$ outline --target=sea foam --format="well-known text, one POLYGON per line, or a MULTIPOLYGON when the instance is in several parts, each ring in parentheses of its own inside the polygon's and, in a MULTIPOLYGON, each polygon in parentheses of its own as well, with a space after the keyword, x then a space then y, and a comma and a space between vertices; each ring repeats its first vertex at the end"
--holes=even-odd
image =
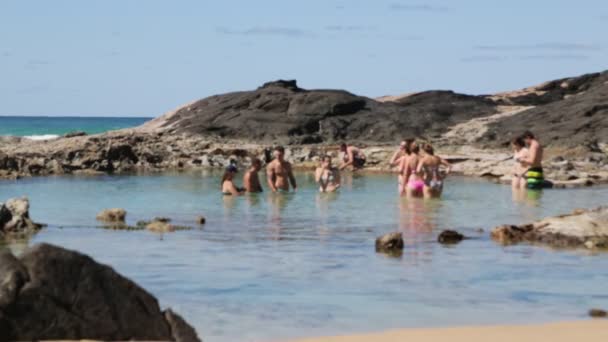
POLYGON ((59 135, 50 134, 46 134, 44 135, 36 135, 24 136, 24 138, 32 140, 51 140, 59 138, 59 135))

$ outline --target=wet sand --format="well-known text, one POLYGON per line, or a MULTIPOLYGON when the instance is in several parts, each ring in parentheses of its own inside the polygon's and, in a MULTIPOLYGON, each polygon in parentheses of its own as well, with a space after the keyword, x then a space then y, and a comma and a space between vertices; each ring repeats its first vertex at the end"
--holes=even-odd
POLYGON ((367 334, 348 336, 325 337, 297 340, 291 342, 394 342, 401 341, 434 342, 444 341, 457 342, 485 342, 489 341, 496 342, 536 342, 540 341, 563 342, 570 342, 582 340, 588 342, 608 341, 608 320, 595 320, 524 326, 499 326, 477 327, 440 328, 428 329, 410 329, 398 330, 374 334, 367 334))

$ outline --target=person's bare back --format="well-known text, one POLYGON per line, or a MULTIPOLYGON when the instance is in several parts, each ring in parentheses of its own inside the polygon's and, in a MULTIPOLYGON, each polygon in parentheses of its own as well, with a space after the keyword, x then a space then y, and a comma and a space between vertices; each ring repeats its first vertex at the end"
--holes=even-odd
POLYGON ((521 160, 531 168, 542 168, 543 153, 543 149, 541 145, 535 136, 530 132, 528 131, 521 135, 528 147, 529 152, 527 157, 521 160))
POLYGON ((530 143, 529 151, 530 161, 530 166, 533 167, 542 167, 543 152, 543 148, 537 140, 531 140, 530 143))
POLYGON ((257 158, 252 161, 252 165, 250 169, 246 172, 243 178, 243 184, 246 191, 251 193, 254 192, 263 192, 260 182, 258 172, 261 167, 261 161, 257 158))

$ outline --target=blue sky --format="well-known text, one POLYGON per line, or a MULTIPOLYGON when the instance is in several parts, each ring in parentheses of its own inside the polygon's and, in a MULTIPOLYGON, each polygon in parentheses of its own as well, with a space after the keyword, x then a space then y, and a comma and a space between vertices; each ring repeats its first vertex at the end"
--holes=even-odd
POLYGON ((58 115, 155 116, 192 100, 223 92, 252 89, 267 81, 281 78, 298 80, 299 86, 307 88, 340 88, 371 97, 432 89, 450 89, 460 92, 480 94, 520 88, 552 79, 608 69, 608 1, 522 0, 499 1, 313 0, 302 1, 274 0, 243 1, 77 0, 0 0, 0 115, 58 115))

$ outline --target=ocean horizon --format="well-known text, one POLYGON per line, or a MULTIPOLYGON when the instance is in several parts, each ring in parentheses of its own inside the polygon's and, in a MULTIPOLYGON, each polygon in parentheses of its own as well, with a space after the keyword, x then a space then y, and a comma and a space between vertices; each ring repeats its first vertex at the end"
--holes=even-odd
POLYGON ((103 132, 139 126, 153 117, 87 116, 44 116, 40 115, 24 116, 0 115, 0 136, 16 136, 23 137, 35 140, 50 139, 56 138, 70 132, 80 131, 90 134, 105 133, 103 132))

